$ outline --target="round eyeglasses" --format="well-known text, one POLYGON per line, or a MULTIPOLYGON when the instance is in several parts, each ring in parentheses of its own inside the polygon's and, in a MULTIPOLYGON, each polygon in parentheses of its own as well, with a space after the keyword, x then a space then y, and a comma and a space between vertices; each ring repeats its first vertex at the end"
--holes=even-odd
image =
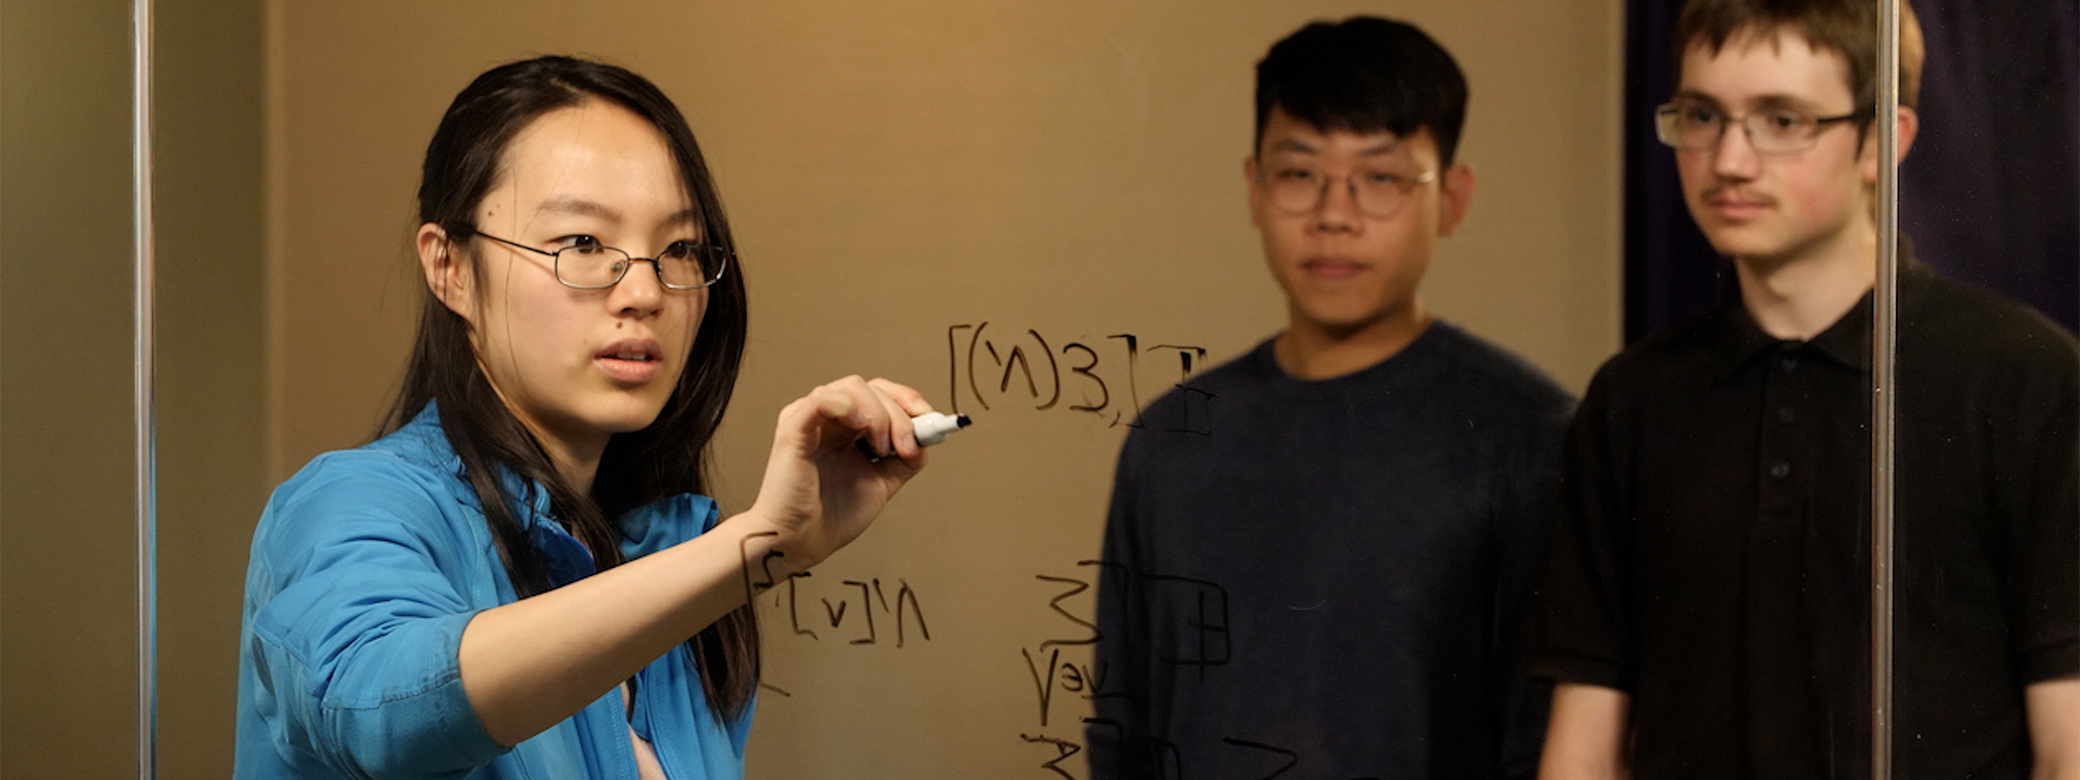
POLYGON ((724 247, 682 241, 673 243, 655 258, 635 257, 617 248, 596 244, 581 244, 553 251, 548 251, 474 230, 475 235, 518 249, 550 257, 555 278, 566 287, 591 290, 613 287, 623 279, 632 264, 639 261, 651 263, 663 287, 675 290, 689 290, 707 287, 722 279, 732 253, 724 247))
POLYGON ((1831 124, 1865 120, 1873 113, 1862 109, 1838 116, 1818 117, 1794 108, 1769 108, 1738 116, 1728 115, 1710 103, 1694 101, 1678 101, 1660 105, 1655 111, 1657 137, 1667 146, 1686 151, 1708 151, 1716 148, 1728 127, 1737 123, 1742 127, 1751 148, 1758 154, 1789 154, 1808 150, 1816 144, 1819 133, 1831 124))
POLYGON ((1258 171, 1257 181, 1266 188, 1273 206, 1282 211, 1293 214, 1311 213, 1321 206, 1332 182, 1337 179, 1345 180, 1348 191, 1358 211, 1370 217, 1384 219, 1394 217, 1412 201, 1415 187, 1435 181, 1437 175, 1434 170, 1412 175, 1377 171, 1360 171, 1336 175, 1305 167, 1287 166, 1258 171))

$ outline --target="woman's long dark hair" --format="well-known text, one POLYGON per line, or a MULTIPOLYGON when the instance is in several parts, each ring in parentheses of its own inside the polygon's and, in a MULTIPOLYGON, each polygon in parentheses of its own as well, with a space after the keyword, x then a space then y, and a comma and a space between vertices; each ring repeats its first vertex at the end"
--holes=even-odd
MULTIPOLYGON (((385 433, 400 428, 435 401, 440 421, 478 498, 508 574, 521 598, 557 587, 513 506, 530 507, 533 497, 508 495, 499 471, 505 469, 548 492, 551 515, 588 549, 601 571, 622 562, 616 516, 669 495, 707 492, 707 447, 728 405, 742 356, 746 330, 746 301, 741 264, 735 263, 708 292, 708 304, 682 374, 655 422, 639 431, 614 435, 605 449, 590 496, 577 494, 562 482, 544 448, 501 401, 480 369, 470 341, 470 324, 427 290, 408 370, 384 426, 385 433)), ((418 196, 420 221, 440 226, 456 246, 475 233, 473 212, 501 176, 503 152, 518 131, 547 112, 597 99, 627 109, 656 127, 666 138, 701 224, 703 240, 735 251, 717 192, 690 128, 673 103, 649 81, 621 67, 567 57, 549 56, 508 64, 483 73, 453 99, 428 147, 418 196)), ((691 641, 707 701, 725 719, 742 715, 758 683, 760 635, 749 603, 706 628, 691 641)))

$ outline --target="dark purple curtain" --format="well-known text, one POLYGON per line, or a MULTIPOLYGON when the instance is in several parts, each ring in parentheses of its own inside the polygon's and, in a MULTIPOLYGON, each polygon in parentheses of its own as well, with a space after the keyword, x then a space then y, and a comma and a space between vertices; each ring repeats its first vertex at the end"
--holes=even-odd
MULTIPOLYGON (((1920 258, 1945 276, 1985 287, 2029 304, 2070 329, 2080 326, 2080 0, 1911 0, 1924 29, 1927 52, 1920 102, 1921 133, 1901 170, 1901 224, 1920 258)), ((1627 39, 1625 321, 1627 343, 1706 305, 1727 268, 1693 225, 1683 204, 1671 153, 1653 138, 1650 111, 1674 92, 1669 37, 1683 0, 1629 0, 1627 39)))
POLYGON ((1625 339, 1628 344, 1705 306, 1712 300, 1721 275, 1729 272, 1728 262, 1716 254, 1692 221, 1685 206, 1672 151, 1655 138, 1651 111, 1674 95, 1675 77, 1669 40, 1684 0, 1628 0, 1626 87, 1623 119, 1625 151, 1625 246, 1624 301, 1625 339))

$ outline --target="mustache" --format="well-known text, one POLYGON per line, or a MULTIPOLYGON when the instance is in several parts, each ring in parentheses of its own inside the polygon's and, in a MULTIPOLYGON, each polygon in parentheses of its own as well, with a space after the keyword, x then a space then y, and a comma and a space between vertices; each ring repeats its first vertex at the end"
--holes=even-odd
POLYGON ((1703 191, 1701 199, 1709 203, 1729 200, 1744 203, 1766 205, 1775 205, 1776 199, 1770 196, 1744 189, 1740 185, 1723 184, 1710 187, 1703 191))

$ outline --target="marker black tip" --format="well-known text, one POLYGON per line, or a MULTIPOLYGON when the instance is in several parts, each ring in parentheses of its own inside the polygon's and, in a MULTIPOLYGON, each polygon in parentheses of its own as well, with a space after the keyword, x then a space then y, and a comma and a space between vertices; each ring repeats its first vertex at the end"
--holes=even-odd
MULTIPOLYGON (((911 418, 914 436, 920 446, 930 446, 943 442, 951 433, 974 424, 972 418, 966 415, 948 415, 934 412, 911 418)), ((875 452, 865 436, 855 440, 855 447, 872 462, 877 462, 886 457, 892 457, 893 453, 882 455, 875 452)))

